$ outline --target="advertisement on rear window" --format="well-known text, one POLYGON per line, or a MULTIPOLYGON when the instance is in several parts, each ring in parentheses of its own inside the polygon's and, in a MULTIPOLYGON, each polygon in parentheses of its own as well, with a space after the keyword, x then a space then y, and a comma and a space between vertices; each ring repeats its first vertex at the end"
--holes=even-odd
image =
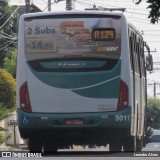
POLYGON ((107 18, 75 18, 61 19, 63 18, 57 19, 33 19, 25 21, 25 42, 26 56, 28 60, 44 59, 51 58, 63 58, 69 55, 88 57, 99 57, 106 58, 119 59, 120 55, 121 47, 121 29, 120 25, 121 23, 121 19, 107 18))

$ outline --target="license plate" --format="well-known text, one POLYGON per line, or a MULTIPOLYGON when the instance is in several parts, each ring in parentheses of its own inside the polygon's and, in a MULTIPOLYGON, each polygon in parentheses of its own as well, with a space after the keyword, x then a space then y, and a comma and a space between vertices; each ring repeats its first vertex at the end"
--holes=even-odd
POLYGON ((82 119, 66 119, 65 122, 66 125, 69 126, 76 126, 83 125, 84 124, 84 120, 82 119))

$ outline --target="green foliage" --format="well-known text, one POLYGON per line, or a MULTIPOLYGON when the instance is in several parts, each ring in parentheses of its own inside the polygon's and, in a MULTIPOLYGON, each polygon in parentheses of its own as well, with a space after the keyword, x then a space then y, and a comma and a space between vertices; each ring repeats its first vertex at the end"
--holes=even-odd
POLYGON ((16 104, 16 82, 14 78, 13 78, 11 74, 4 70, 0 68, 0 101, 4 103, 8 108, 15 108, 16 104))
MULTIPOLYGON (((2 103, 0 103, 0 121, 9 116, 11 112, 15 111, 14 110, 14 108, 6 108, 4 104, 2 103)), ((4 130, 5 131, 7 130, 1 127, 0 128, 0 144, 3 144, 5 140, 4 130)))
MULTIPOLYGON (((0 103, 0 121, 9 116, 11 112, 12 113, 15 109, 16 108, 8 108, 2 103, 0 103)), ((1 129, 0 128, 0 130, 1 130, 1 129)))
MULTIPOLYGON (((158 22, 160 15, 160 0, 148 0, 145 2, 149 3, 148 7, 146 8, 150 9, 149 16, 147 17, 151 19, 151 23, 156 24, 154 23, 158 22)), ((138 1, 134 4, 139 4, 142 0, 135 0, 138 1)))
POLYGON ((17 44, 12 42, 16 42, 18 40, 14 40, 15 35, 16 31, 17 14, 11 6, 10 7, 7 1, 0 1, 0 38, 0 67, 4 66, 3 65, 3 60, 6 55, 9 51, 13 50, 13 48, 17 47, 17 44))
POLYGON ((151 19, 151 23, 156 24, 154 23, 158 22, 160 15, 160 1, 158 0, 148 0, 147 3, 150 3, 148 7, 147 8, 151 9, 149 13, 148 19, 149 17, 151 19))
POLYGON ((160 129, 160 99, 156 98, 149 98, 148 101, 147 113, 147 117, 148 125, 153 128, 156 129, 160 129))
POLYGON ((0 145, 4 143, 5 139, 5 135, 4 132, 0 132, 0 145))
POLYGON ((4 69, 10 73, 11 73, 14 78, 16 77, 16 66, 17 52, 15 49, 14 51, 12 51, 8 54, 7 55, 4 59, 4 69))

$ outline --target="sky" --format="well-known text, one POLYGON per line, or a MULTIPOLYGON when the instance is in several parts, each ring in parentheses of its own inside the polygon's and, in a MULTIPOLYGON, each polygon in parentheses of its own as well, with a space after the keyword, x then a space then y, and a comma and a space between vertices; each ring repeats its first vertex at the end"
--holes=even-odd
MULTIPOLYGON (((149 19, 147 18, 149 13, 149 9, 146 8, 149 4, 144 1, 146 0, 144 0, 138 5, 136 5, 134 0, 72 0, 73 4, 73 10, 83 10, 86 8, 92 8, 94 4, 98 7, 113 8, 117 8, 121 7, 126 8, 125 12, 124 13, 130 20, 139 30, 143 35, 144 39, 150 47, 150 49, 154 59, 154 68, 160 68, 160 22, 156 24, 151 24, 149 19)), ((157 86, 157 93, 160 93, 160 74, 160 70, 154 70, 151 74, 149 71, 147 76, 148 82, 148 87, 149 91, 148 92, 149 96, 153 96, 153 85, 149 85, 154 83, 155 82, 157 83, 156 88, 157 86)), ((58 3, 54 3, 54 0, 50 0, 52 4, 51 11, 65 11, 66 6, 65 1, 62 1, 58 3)), ((42 11, 47 12, 48 12, 48 8, 47 6, 48 0, 30 0, 31 2, 32 3, 39 7, 42 11)), ((10 5, 11 4, 20 4, 24 5, 25 4, 25 0, 9 0, 10 5)), ((160 94, 156 95, 160 97, 160 94)))

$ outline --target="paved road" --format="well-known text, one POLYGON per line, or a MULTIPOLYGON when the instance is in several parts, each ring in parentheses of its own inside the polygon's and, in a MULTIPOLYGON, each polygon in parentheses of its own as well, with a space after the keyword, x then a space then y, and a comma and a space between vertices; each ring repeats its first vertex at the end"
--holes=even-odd
MULTIPOLYGON (((159 160, 160 156, 160 149, 159 147, 150 147, 144 148, 142 152, 138 153, 111 153, 108 151, 108 147, 100 147, 91 149, 87 148, 83 149, 82 147, 78 146, 77 146, 73 149, 63 150, 59 150, 58 153, 49 155, 42 154, 42 158, 40 158, 41 160, 46 159, 59 160, 131 160, 135 159, 145 160, 151 160, 151 159, 155 160, 159 160), (157 152, 158 150, 159 152, 157 152)), ((31 157, 26 159, 37 159, 30 156, 31 157)), ((22 158, 20 157, 18 158, 13 158, 17 160, 22 158)), ((14 159, 12 158, 6 158, 9 159, 14 159)), ((23 150, 24 152, 28 150, 23 150)), ((7 159, 5 158, 0 158, 3 159, 7 159)))

